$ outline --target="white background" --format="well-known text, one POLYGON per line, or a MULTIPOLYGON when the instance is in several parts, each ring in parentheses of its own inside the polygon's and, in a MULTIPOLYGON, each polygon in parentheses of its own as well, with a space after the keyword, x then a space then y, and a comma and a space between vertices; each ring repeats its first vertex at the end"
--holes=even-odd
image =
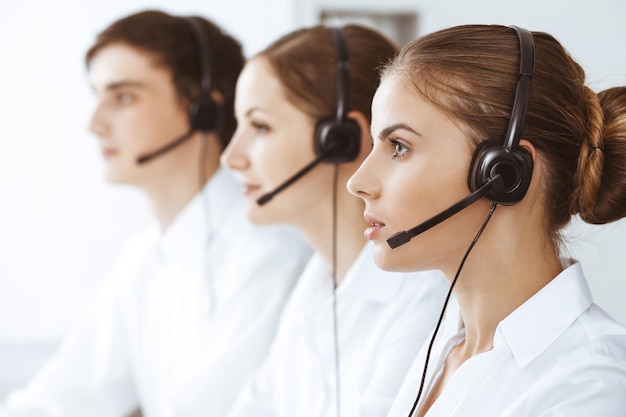
MULTIPOLYGON (((68 0, 24 0, 20 2, 7 1, 0 4, 0 401, 3 375, 7 379, 7 363, 14 363, 13 354, 44 346, 46 352, 56 345, 73 318, 91 298, 126 240, 147 224, 150 214, 144 198, 133 189, 108 185, 102 178, 102 165, 95 139, 87 130, 93 100, 87 81, 83 57, 98 31, 124 15, 147 8, 157 8, 176 14, 201 14, 215 21, 241 40, 248 56, 258 51, 280 35, 301 25, 316 23, 320 10, 367 10, 373 12, 417 12, 419 34, 452 25, 467 23, 515 24, 533 30, 542 30, 554 34, 587 70, 590 86, 597 91, 613 85, 626 85, 626 0, 530 0, 509 2, 500 0, 391 0, 381 1, 261 0, 180 0, 158 1, 124 0, 90 1, 68 0)), ((621 221, 604 227, 591 227, 576 223, 566 231, 572 242, 568 247, 570 254, 582 261, 597 302, 622 323, 626 324, 626 281, 624 271, 626 264, 626 221, 621 221)), ((19 367, 23 377, 45 357, 46 353, 19 367)))

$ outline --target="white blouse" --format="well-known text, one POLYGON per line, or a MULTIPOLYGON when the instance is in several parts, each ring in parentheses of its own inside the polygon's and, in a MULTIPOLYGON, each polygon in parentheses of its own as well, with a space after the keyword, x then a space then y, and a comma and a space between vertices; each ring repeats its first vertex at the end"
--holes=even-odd
POLYGON ((248 377, 260 364, 274 335, 280 313, 310 255, 310 250, 294 230, 254 227, 246 221, 239 186, 227 171, 219 170, 201 193, 179 215, 162 236, 156 228, 141 236, 129 245, 89 311, 82 315, 65 339, 60 349, 26 388, 9 396, 4 411, 0 404, 0 416, 25 417, 123 417, 140 406, 144 417, 224 416, 231 407, 248 377))
MULTIPOLYGON (((340 402, 340 417, 385 416, 413 359, 427 336, 434 327, 448 286, 445 277, 440 272, 417 273, 392 273, 379 270, 373 262, 373 244, 367 244, 336 292, 338 333, 340 402)), ((337 405, 333 321, 332 276, 328 266, 319 255, 314 255, 302 276, 284 311, 275 341, 263 366, 250 382, 231 413, 230 417, 335 417, 337 405)))
MULTIPOLYGON (((426 417, 492 417, 578 417, 602 416, 607 417, 626 417, 626 329, 619 325, 592 301, 592 297, 579 263, 574 263, 563 271, 542 289, 498 324, 493 343, 493 349, 470 358, 457 369, 427 413, 426 417)), ((421 404, 441 374, 450 350, 463 340, 465 333, 457 304, 451 306, 434 345, 421 404)), ((425 347, 413 364, 388 417, 407 417, 415 399, 423 372, 425 347)))

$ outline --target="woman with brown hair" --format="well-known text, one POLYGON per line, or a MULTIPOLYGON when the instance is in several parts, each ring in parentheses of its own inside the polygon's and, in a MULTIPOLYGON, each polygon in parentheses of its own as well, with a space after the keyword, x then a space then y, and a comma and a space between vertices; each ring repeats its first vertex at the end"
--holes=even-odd
POLYGON ((222 157, 223 164, 237 172, 246 195, 248 217, 257 224, 286 223, 299 229, 315 251, 285 308, 268 358, 240 397, 230 416, 326 417, 331 416, 385 416, 410 363, 435 321, 440 298, 445 294, 445 279, 437 272, 422 273, 420 279, 409 274, 387 273, 376 268, 371 257, 372 246, 362 237, 367 225, 361 218, 363 203, 346 191, 346 182, 370 151, 369 125, 371 100, 379 82, 378 69, 396 53, 394 45, 378 32, 353 24, 340 29, 320 26, 299 30, 282 37, 248 62, 238 81, 235 100, 235 112, 239 127, 222 157))
POLYGON ((551 35, 513 27, 474 25, 455 27, 424 36, 407 45, 384 71, 382 81, 373 101, 373 151, 348 183, 351 192, 366 201, 365 216, 372 219, 369 236, 375 245, 374 259, 385 271, 441 269, 452 283, 458 304, 452 304, 415 361, 388 416, 392 417, 419 416, 626 416, 626 331, 594 303, 579 263, 563 254, 560 232, 574 214, 591 224, 610 223, 626 215, 626 87, 616 87, 597 94, 586 86, 583 70, 551 35))

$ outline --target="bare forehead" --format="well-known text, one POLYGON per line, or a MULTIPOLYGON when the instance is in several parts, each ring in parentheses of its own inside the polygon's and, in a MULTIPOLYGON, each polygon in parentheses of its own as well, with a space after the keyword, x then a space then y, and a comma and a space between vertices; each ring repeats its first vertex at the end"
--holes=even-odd
POLYGON ((255 57, 246 64, 238 79, 236 91, 236 106, 241 111, 246 112, 251 108, 262 108, 267 111, 276 110, 286 104, 287 100, 284 87, 269 63, 264 57, 255 57))
POLYGON ((396 103, 401 102, 405 105, 409 105, 414 101, 420 99, 420 97, 415 88, 413 88, 411 82, 405 77, 395 74, 388 74, 382 78, 373 98, 372 105, 373 110, 378 109, 379 111, 389 106, 390 103, 396 103))

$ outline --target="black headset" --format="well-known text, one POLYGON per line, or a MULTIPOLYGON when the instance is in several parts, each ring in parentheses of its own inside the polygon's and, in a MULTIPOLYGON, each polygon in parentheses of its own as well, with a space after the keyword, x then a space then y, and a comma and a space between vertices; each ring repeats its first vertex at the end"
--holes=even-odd
POLYGON ((316 125, 314 140, 315 151, 318 156, 324 156, 324 161, 334 163, 343 163, 355 160, 359 153, 361 141, 361 129, 356 121, 346 116, 349 94, 349 66, 347 42, 342 30, 337 27, 330 27, 329 30, 333 38, 336 52, 336 81, 337 103, 336 114, 319 120, 316 125))
POLYGON ((205 34, 201 21, 195 17, 185 17, 184 20, 190 28, 194 36, 198 51, 198 57, 200 68, 200 88, 197 98, 190 102, 188 112, 191 131, 211 132, 217 128, 219 106, 212 97, 214 69, 212 52, 206 41, 205 34))
POLYGON ((519 40, 520 50, 520 62, 517 87, 509 125, 504 142, 496 140, 485 140, 478 145, 474 152, 468 179, 468 185, 471 191, 477 190, 498 174, 502 177, 503 186, 491 190, 484 198, 495 203, 506 205, 512 205, 521 201, 526 193, 530 184, 533 168, 533 160, 529 150, 519 146, 529 102, 530 88, 534 70, 535 50, 533 36, 530 31, 515 26, 511 26, 516 32, 519 40))

